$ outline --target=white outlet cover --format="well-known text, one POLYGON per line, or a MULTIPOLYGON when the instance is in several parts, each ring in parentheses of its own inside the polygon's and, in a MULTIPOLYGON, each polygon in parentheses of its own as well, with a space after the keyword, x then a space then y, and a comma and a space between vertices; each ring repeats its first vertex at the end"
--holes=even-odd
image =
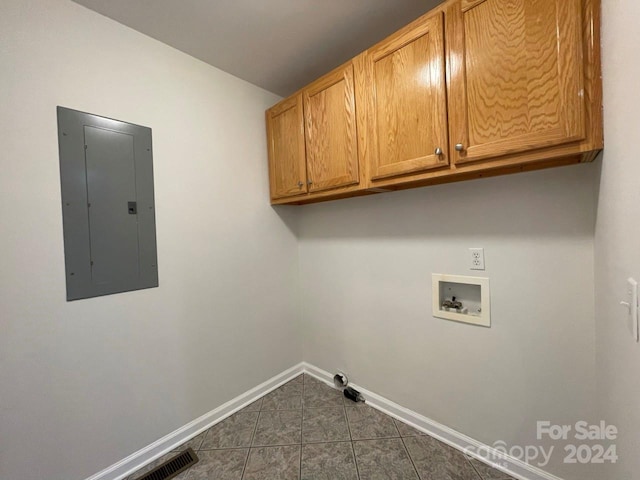
POLYGON ((469 255, 470 261, 470 270, 485 270, 484 252, 484 248, 470 248, 469 251, 470 257, 469 255))

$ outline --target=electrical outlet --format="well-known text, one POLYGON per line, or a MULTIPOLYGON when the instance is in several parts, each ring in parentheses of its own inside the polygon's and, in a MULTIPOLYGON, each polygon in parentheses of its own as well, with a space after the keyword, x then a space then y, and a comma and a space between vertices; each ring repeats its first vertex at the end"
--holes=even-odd
POLYGON ((471 270, 485 270, 484 249, 482 248, 470 248, 470 258, 471 262, 470 267, 471 270))

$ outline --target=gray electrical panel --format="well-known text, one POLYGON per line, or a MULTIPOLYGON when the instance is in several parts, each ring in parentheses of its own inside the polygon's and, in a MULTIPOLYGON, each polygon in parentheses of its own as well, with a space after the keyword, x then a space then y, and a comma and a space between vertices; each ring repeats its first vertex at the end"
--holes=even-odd
POLYGON ((151 129, 128 123, 64 108, 57 108, 65 255, 67 301, 159 286, 156 241, 151 129))

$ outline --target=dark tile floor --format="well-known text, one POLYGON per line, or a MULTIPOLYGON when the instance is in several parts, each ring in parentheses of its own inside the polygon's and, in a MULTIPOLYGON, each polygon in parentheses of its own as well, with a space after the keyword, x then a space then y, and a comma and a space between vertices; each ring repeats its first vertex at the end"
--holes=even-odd
MULTIPOLYGON (((301 375, 182 445, 177 451, 192 447, 201 461, 175 478, 179 480, 447 480, 513 480, 506 475, 474 460, 469 460, 460 452, 364 404, 356 404, 344 398, 342 393, 307 375, 301 375)), ((130 476, 128 480, 135 480, 176 453, 171 453, 162 457, 130 476)))

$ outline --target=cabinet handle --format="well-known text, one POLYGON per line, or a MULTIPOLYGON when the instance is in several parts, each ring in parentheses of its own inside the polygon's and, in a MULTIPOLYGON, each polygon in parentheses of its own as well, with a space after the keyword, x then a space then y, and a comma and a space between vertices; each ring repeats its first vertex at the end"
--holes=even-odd
POLYGON ((303 183, 302 181, 299 181, 298 184, 297 184, 299 188, 302 188, 304 184, 303 183))
POLYGON ((443 154, 443 150, 439 147, 438 146, 435 150, 435 155, 439 156, 443 154))
POLYGON ((464 145, 461 143, 457 143, 455 147, 456 151, 460 152, 464 151, 464 145))
POLYGON ((307 185, 311 185, 314 183, 310 180, 309 179, 307 183, 309 184, 307 185))

